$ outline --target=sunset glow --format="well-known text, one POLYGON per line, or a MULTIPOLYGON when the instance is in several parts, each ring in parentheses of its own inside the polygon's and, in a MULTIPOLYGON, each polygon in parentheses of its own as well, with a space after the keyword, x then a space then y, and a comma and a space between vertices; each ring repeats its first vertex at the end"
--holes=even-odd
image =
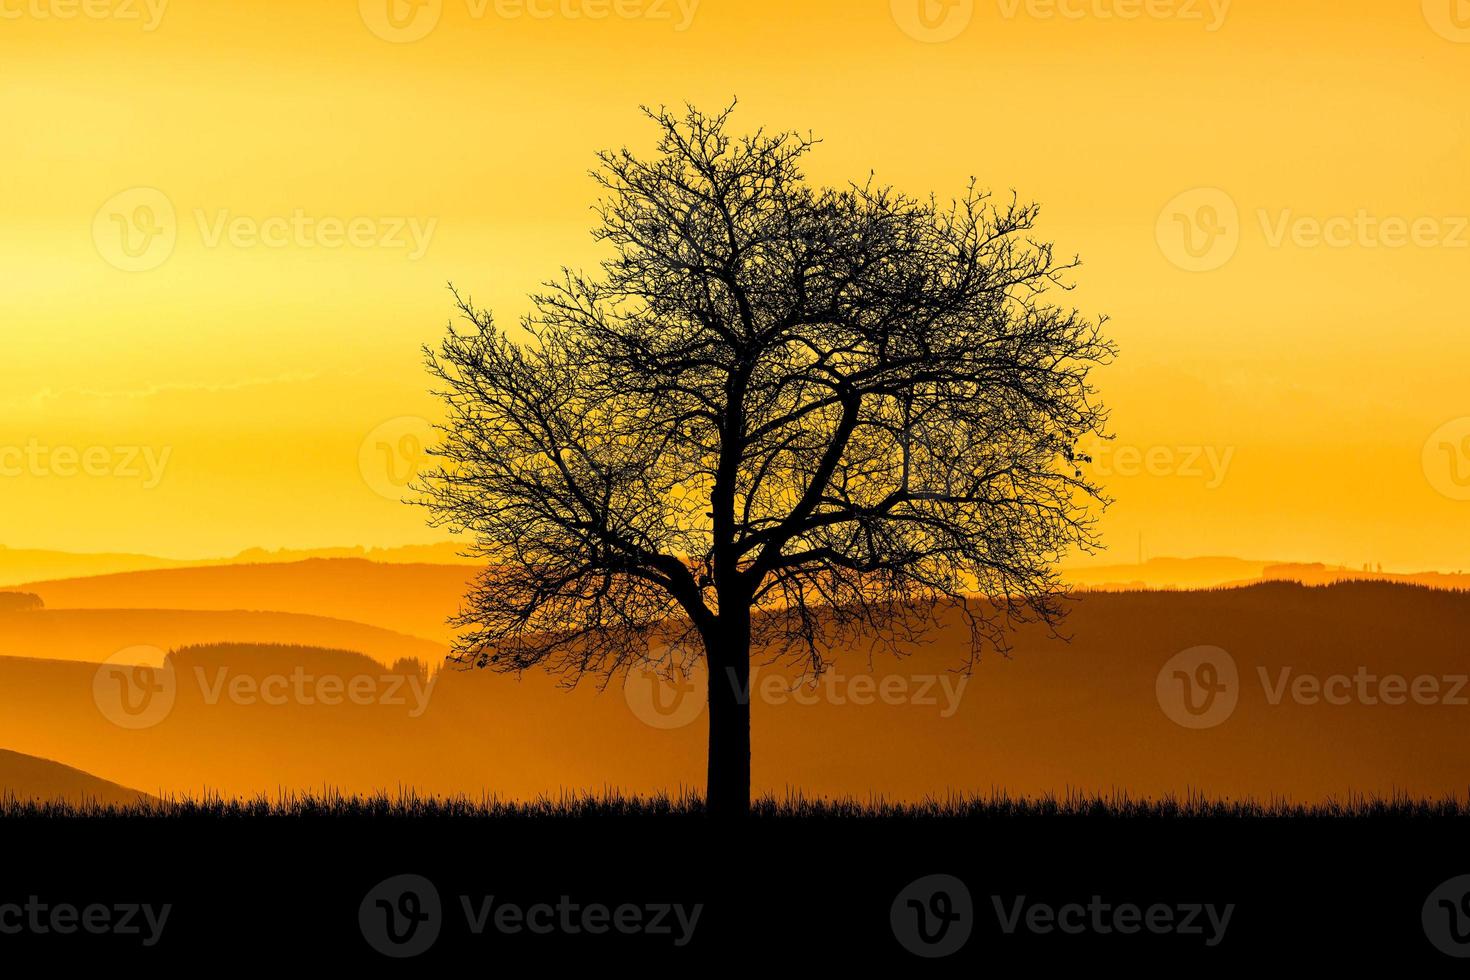
POLYGON ((868 173, 917 193, 961 194, 967 180, 1042 202, 1045 235, 1083 258, 1073 299, 1089 315, 1107 313, 1122 356, 1099 379, 1117 439, 1096 454, 1099 477, 1117 500, 1101 528, 1117 562, 1147 555, 1231 555, 1417 570, 1461 568, 1470 538, 1466 405, 1470 122, 1455 106, 1470 80, 1470 50, 1448 4, 1310 0, 1294 3, 1003 0, 960 5, 964 26, 947 41, 887 3, 658 0, 396 4, 391 22, 372 3, 139 3, 12 0, 0 5, 0 139, 4 146, 0 388, 4 513, 0 541, 9 546, 209 558, 257 546, 393 545, 438 540, 417 511, 376 490, 359 465, 365 442, 386 421, 435 417, 418 347, 439 337, 451 312, 448 281, 513 325, 539 282, 602 257, 588 234, 597 190, 586 175, 596 150, 648 140, 637 105, 739 102, 746 124, 815 131, 812 181, 839 185, 868 173))

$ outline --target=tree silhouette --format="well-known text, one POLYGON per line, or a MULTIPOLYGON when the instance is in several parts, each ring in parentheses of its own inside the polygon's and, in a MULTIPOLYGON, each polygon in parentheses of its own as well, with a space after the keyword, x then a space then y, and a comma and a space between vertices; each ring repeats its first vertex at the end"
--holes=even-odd
MULTIPOLYGON (((1078 441, 1106 421, 1087 376, 1114 353, 1097 323, 1044 302, 1071 267, 1030 236, 1038 208, 969 190, 947 207, 869 182, 839 190, 810 188, 798 166, 816 141, 793 133, 730 135, 730 107, 717 114, 644 110, 661 133, 655 156, 602 152, 594 176, 605 192, 594 236, 611 251, 596 276, 566 271, 535 297, 520 340, 495 327, 490 314, 455 292, 462 319, 426 360, 448 409, 436 466, 421 481, 435 523, 472 537, 472 554, 486 562, 457 621, 461 662, 510 672, 539 665, 566 675, 610 677, 648 660, 651 643, 696 651, 709 669, 708 807, 711 813, 743 814, 750 799, 750 668, 752 656, 797 662, 818 675, 838 649, 875 642, 900 652, 951 606, 969 623, 971 660, 1021 620, 1057 621, 1063 610, 1055 563, 1068 548, 1091 549, 1101 492, 1082 472, 1078 441)), ((660 668, 677 673, 692 665, 677 658, 660 668)))
POLYGON ((41 597, 30 593, 12 592, 0 592, 0 612, 22 612, 35 611, 44 608, 44 603, 41 597))

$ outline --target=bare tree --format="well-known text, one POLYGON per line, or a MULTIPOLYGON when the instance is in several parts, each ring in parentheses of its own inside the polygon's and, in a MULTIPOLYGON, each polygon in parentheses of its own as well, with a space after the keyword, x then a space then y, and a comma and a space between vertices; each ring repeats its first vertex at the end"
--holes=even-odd
POLYGON ((651 641, 684 639, 706 659, 709 679, 708 809, 715 813, 744 813, 750 797, 750 668, 752 657, 798 660, 815 676, 841 648, 877 641, 898 651, 951 606, 969 623, 971 660, 1019 621, 1057 622, 1063 610, 1055 563, 1070 548, 1092 549, 1101 491, 1082 473, 1078 439, 1104 429, 1088 371, 1114 354, 1101 325, 1045 303, 1071 267, 1030 236, 1038 208, 976 191, 946 206, 868 182, 841 190, 810 188, 798 166, 815 141, 792 133, 730 135, 730 108, 712 116, 690 107, 684 114, 645 110, 661 133, 656 156, 603 152, 594 176, 605 192, 594 236, 611 249, 598 275, 565 271, 538 296, 517 340, 456 292, 463 320, 426 359, 448 408, 438 465, 423 481, 435 523, 469 535, 485 565, 458 620, 460 661, 507 672, 540 665, 575 679, 591 673, 607 679, 647 659, 651 641))

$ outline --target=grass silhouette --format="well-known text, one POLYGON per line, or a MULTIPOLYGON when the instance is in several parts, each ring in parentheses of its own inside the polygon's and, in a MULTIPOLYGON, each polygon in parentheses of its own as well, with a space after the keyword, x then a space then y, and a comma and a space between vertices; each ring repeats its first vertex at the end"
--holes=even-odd
MULTIPOLYGON (((105 820, 256 822, 261 821, 515 822, 656 820, 671 821, 703 819, 706 814, 703 799, 697 795, 626 796, 616 793, 572 793, 529 800, 421 796, 410 791, 361 796, 325 791, 319 794, 282 793, 275 797, 231 798, 216 796, 149 798, 133 804, 29 800, 0 795, 0 821, 105 820)), ((984 821, 1242 821, 1405 821, 1470 817, 1470 798, 1430 799, 1355 795, 1308 804, 1284 800, 1212 799, 1197 795, 1140 800, 1121 793, 1104 796, 1077 794, 1025 799, 998 793, 987 796, 934 797, 916 802, 891 802, 881 799, 809 799, 796 794, 780 799, 770 795, 753 800, 751 819, 762 822, 855 822, 906 823, 984 821)))

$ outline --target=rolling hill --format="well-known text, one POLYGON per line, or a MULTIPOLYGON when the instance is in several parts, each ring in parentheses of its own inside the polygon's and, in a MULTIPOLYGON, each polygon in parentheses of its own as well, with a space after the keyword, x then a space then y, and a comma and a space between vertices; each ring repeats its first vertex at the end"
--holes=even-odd
POLYGON ((10 588, 23 582, 100 575, 185 566, 186 562, 134 554, 86 554, 30 549, 15 549, 0 545, 0 588, 10 588))
MULTIPOLYGON (((842 657, 820 688, 791 690, 790 671, 756 670, 753 766, 756 790, 913 799, 950 790, 1038 795, 1073 790, 1154 795, 1195 791, 1218 797, 1280 796, 1306 802, 1356 792, 1463 796, 1470 776, 1463 637, 1470 634, 1470 595, 1387 583, 1346 583, 1318 588, 1269 582, 1239 589, 1198 592, 1097 592, 1078 597, 1065 628, 1070 642, 1029 627, 1016 635, 1011 657, 985 656, 967 680, 953 672, 963 662, 965 635, 957 616, 907 659, 842 657), (1201 645, 1225 650, 1237 674, 1234 710, 1213 727, 1189 728, 1170 720, 1160 693, 1179 678, 1171 658, 1201 645), (1427 683, 1438 692, 1427 702, 1412 695, 1427 683)), ((704 724, 698 698, 688 714, 668 692, 632 703, 618 684, 599 694, 589 681, 570 693, 539 671, 521 677, 443 670, 416 697, 411 680, 393 681, 376 661, 347 654, 277 647, 252 650, 179 651, 172 668, 177 701, 153 726, 129 731, 109 721, 94 699, 97 668, 88 664, 0 657, 0 744, 172 792, 274 793, 280 787, 360 792, 409 786, 426 793, 492 792, 524 798, 567 788, 645 792, 703 785, 704 724), (396 683, 398 697, 339 704, 219 697, 225 683, 291 676, 297 666, 318 679, 366 677, 369 692, 396 683)), ((1213 675, 1184 672, 1211 684, 1213 675)))
POLYGON ((1257 580, 1272 562, 1223 557, 1172 558, 1158 556, 1142 563, 1067 567, 1062 569, 1063 580, 1075 586, 1092 589, 1197 589, 1217 586, 1230 582, 1257 580))
POLYGON ((1419 585, 1441 589, 1470 589, 1470 576, 1463 572, 1446 573, 1431 571, 1399 573, 1320 563, 1293 563, 1218 557, 1177 558, 1159 557, 1137 564, 1099 565, 1063 568, 1062 579, 1075 587, 1088 590, 1201 589, 1223 587, 1240 587, 1268 581, 1286 581, 1312 585, 1321 585, 1350 581, 1372 581, 1419 585))
POLYGON ((145 800, 149 795, 96 777, 86 772, 46 759, 0 749, 0 799, 17 802, 63 802, 75 805, 90 803, 129 805, 145 800))
POLYGON ((247 549, 234 556, 196 560, 185 560, 138 554, 79 553, 34 549, 16 549, 0 545, 0 590, 27 582, 80 578, 139 571, 231 565, 288 563, 314 559, 355 558, 387 563, 466 564, 466 560, 459 556, 460 545, 449 543, 385 548, 348 547, 315 549, 247 549))
POLYGON ((458 610, 460 598, 476 569, 466 565, 387 563, 341 558, 292 562, 143 571, 24 584, 17 589, 41 596, 47 609, 146 609, 268 611, 302 614, 351 621, 447 644, 454 633, 445 621, 458 610))
POLYGON ((0 613, 0 656, 100 662, 125 648, 150 645, 163 651, 182 646, 217 643, 278 644, 351 649, 388 665, 405 658, 431 665, 441 664, 448 651, 444 644, 354 622, 296 613, 241 611, 134 609, 47 609, 28 612, 0 613))

